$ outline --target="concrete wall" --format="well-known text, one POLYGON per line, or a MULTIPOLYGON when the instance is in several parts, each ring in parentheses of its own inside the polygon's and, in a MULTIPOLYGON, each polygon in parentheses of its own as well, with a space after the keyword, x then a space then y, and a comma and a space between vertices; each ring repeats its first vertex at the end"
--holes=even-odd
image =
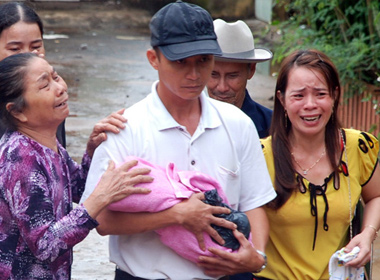
MULTIPOLYGON (((228 20, 239 19, 243 19, 254 16, 254 4, 255 0, 186 0, 186 2, 193 3, 198 5, 206 9, 211 13, 214 18, 218 17, 222 17, 228 20)), ((144 0, 121 0, 119 1, 133 6, 150 10, 153 13, 165 5, 169 3, 173 2, 173 0, 152 0, 148 1, 144 0)))
POLYGON ((223 18, 227 20, 241 19, 245 19, 254 16, 254 0, 210 0, 203 2, 208 2, 205 8, 211 13, 213 17, 219 17, 223 18))
MULTIPOLYGON (((255 0, 183 0, 187 2, 196 4, 208 10, 214 18, 221 17, 227 20, 246 19, 254 16, 255 0)), ((72 6, 72 3, 84 3, 89 2, 110 5, 114 4, 131 6, 132 7, 141 8, 146 10, 153 14, 162 7, 167 4, 176 1, 174 0, 24 0, 26 2, 39 3, 51 6, 59 5, 60 8, 64 8, 65 5, 72 6)), ((0 0, 0 3, 5 2, 14 1, 12 0, 0 0)))

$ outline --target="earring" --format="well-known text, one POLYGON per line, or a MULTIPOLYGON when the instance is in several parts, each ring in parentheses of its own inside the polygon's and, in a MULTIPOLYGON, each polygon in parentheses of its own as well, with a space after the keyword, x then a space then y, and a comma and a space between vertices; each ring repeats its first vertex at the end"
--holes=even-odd
POLYGON ((288 117, 286 109, 284 112, 285 118, 285 128, 287 128, 288 117))

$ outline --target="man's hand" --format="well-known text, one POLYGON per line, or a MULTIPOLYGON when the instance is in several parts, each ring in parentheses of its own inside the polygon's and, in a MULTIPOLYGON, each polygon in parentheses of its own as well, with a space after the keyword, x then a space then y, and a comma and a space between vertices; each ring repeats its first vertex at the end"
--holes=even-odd
POLYGON ((203 251, 206 250, 203 236, 203 232, 207 233, 217 242, 222 245, 225 243, 223 239, 214 228, 212 228, 211 224, 227 228, 232 230, 236 230, 237 225, 223 218, 218 218, 213 215, 220 214, 229 214, 230 210, 226 207, 212 206, 201 201, 204 200, 204 193, 196 193, 198 194, 193 194, 190 198, 174 206, 173 205, 173 210, 178 211, 178 216, 180 220, 179 223, 183 226, 188 230, 194 233, 195 236, 198 241, 200 247, 203 251))
POLYGON ((243 234, 236 230, 233 231, 234 235, 240 243, 240 247, 237 252, 231 253, 221 250, 214 248, 209 248, 207 249, 217 257, 211 257, 203 256, 199 257, 199 261, 198 265, 204 269, 204 273, 212 277, 216 277, 224 275, 231 275, 239 273, 257 271, 264 265, 265 261, 263 257, 259 254, 257 252, 251 243, 247 240, 243 234))
POLYGON ((96 219, 100 212, 107 206, 112 203, 120 200, 132 194, 147 194, 151 192, 148 188, 134 187, 140 183, 148 183, 153 181, 152 177, 148 175, 150 173, 150 169, 146 168, 136 168, 132 169, 132 167, 136 166, 138 162, 136 160, 132 160, 123 164, 117 168, 115 167, 115 163, 111 160, 107 169, 100 179, 95 189, 89 197, 83 203, 87 210, 87 211, 92 218, 96 219))
POLYGON ((120 132, 120 128, 121 129, 125 128, 125 124, 124 124, 127 120, 123 117, 124 109, 120 109, 120 110, 111 114, 97 123, 96 123, 90 136, 87 145, 87 152, 91 158, 95 150, 101 143, 107 139, 106 132, 111 132, 116 134, 120 132))

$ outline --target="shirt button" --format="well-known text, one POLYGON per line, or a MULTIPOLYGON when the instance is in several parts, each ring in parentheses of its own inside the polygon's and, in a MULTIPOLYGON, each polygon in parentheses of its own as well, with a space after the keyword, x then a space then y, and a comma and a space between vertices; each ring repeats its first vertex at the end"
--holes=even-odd
POLYGON ((193 159, 191 162, 191 165, 195 165, 195 161, 193 159))

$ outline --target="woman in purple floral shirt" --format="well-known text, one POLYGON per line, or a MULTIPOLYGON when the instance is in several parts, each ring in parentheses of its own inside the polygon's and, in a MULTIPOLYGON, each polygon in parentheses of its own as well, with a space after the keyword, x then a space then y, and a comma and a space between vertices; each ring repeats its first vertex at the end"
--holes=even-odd
MULTIPOLYGON (((72 202, 78 202, 84 189, 86 177, 94 150, 105 139, 99 135, 103 133, 104 128, 95 127, 90 139, 81 166, 74 162, 56 138, 57 126, 69 115, 67 85, 63 80, 45 60, 33 54, 27 53, 10 56, 0 62, 0 108, 1 118, 8 126, 8 130, 0 141, 0 279, 70 279, 73 246, 83 240, 91 230, 97 226, 96 217, 108 204, 119 200, 133 193, 149 193, 148 189, 134 188, 134 184, 153 181, 147 174, 149 169, 128 170, 138 162, 129 162, 116 169, 111 161, 108 169, 99 182, 93 194, 84 203, 73 209, 72 202)), ((115 120, 110 119, 104 123, 113 124, 115 120)))

